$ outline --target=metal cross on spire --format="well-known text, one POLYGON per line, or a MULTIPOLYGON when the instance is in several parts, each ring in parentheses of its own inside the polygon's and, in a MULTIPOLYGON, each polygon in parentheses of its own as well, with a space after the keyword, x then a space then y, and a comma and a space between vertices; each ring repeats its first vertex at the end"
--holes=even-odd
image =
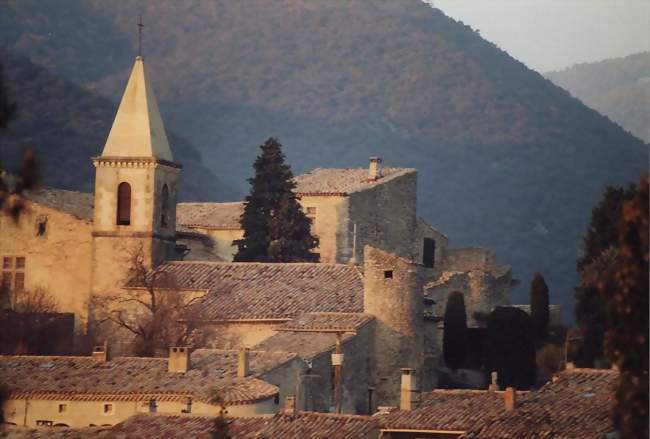
POLYGON ((139 15, 138 30, 138 56, 141 57, 142 55, 142 31, 144 26, 142 22, 142 14, 139 15))

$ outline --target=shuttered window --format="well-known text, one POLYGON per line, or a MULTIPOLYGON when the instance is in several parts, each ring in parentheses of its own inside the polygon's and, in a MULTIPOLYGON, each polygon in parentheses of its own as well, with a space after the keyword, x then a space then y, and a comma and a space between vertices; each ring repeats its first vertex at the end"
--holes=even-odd
POLYGON ((117 225, 130 225, 131 211, 131 188, 129 184, 125 182, 121 182, 118 187, 117 202, 117 225))

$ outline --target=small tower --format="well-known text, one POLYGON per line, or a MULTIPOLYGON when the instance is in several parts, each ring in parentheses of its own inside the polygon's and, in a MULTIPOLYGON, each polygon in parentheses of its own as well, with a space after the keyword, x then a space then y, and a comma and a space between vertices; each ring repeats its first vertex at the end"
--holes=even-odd
POLYGON ((92 159, 96 172, 93 243, 93 294, 104 294, 113 292, 124 282, 132 254, 141 252, 145 265, 156 265, 164 260, 173 258, 175 247, 175 235, 177 179, 181 166, 174 162, 164 127, 142 57, 137 56, 117 113, 101 156, 92 159))
POLYGON ((400 369, 407 368, 414 369, 418 372, 422 370, 423 358, 423 295, 419 271, 416 263, 370 246, 364 246, 364 312, 375 315, 374 359, 376 399, 379 405, 397 405, 400 400, 400 369))

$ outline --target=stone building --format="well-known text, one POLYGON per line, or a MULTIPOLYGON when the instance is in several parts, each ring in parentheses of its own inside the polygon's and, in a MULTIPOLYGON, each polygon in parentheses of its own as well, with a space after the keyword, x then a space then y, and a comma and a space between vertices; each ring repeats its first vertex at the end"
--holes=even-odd
POLYGON ((224 404, 232 416, 247 416, 277 413, 279 406, 279 388, 270 381, 292 378, 278 376, 277 368, 288 372, 292 363, 298 361, 294 354, 277 352, 246 352, 199 349, 192 352, 185 348, 170 348, 169 358, 109 357, 107 349, 97 349, 91 357, 49 356, 0 356, 0 371, 9 391, 8 400, 4 406, 5 420, 11 424, 25 426, 59 426, 82 427, 97 425, 113 425, 135 414, 144 412, 189 413, 216 416, 224 404))
MULTIPOLYGON (((19 293, 43 287, 57 299, 61 311, 75 313, 77 331, 83 332, 93 321, 95 299, 127 289, 136 290, 142 285, 125 284, 132 252, 140 251, 146 265, 172 274, 181 293, 196 297, 204 315, 203 328, 212 335, 209 342, 211 348, 236 349, 244 347, 291 353, 297 360, 282 369, 290 370, 293 378, 275 376, 280 402, 300 384, 299 406, 329 411, 333 405, 332 354, 339 348, 344 357, 342 377, 342 410, 349 413, 371 413, 377 405, 395 404, 399 396, 399 368, 415 369, 424 390, 435 385, 435 370, 440 357, 440 313, 451 290, 464 292, 470 316, 509 302, 510 268, 497 265, 492 254, 484 249, 450 249, 447 238, 416 215, 417 173, 415 169, 383 167, 380 158, 371 158, 367 168, 317 169, 296 178, 298 196, 320 242, 321 263, 287 264, 232 263, 232 240, 242 235, 237 223, 243 203, 176 203, 177 181, 181 167, 174 160, 142 57, 137 57, 102 154, 92 159, 97 174, 94 195, 50 189, 29 193, 25 215, 17 223, 0 213, 0 242, 3 283, 19 293)), ((127 346, 129 339, 110 340, 115 347, 127 346)))

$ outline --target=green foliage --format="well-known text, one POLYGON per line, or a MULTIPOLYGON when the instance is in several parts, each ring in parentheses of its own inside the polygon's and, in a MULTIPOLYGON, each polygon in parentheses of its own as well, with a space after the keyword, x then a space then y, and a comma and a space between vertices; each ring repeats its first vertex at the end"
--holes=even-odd
POLYGON ((648 329, 649 289, 649 208, 649 199, 648 176, 642 179, 637 195, 623 205, 622 216, 618 226, 618 237, 617 244, 618 258, 604 274, 598 284, 598 288, 605 301, 609 325, 606 335, 605 348, 607 356, 621 371, 621 379, 617 391, 614 412, 614 422, 624 437, 648 438, 648 397, 649 333, 648 329))
POLYGON ((549 313, 549 289, 543 277, 540 273, 535 273, 535 274, 531 283, 530 293, 531 318, 533 327, 533 331, 536 342, 540 344, 547 339, 548 335, 549 323, 550 318, 549 313))
POLYGON ((525 311, 512 307, 496 307, 488 318, 486 350, 486 365, 488 371, 498 371, 498 383, 501 388, 512 387, 519 389, 527 389, 535 383, 536 373, 536 360, 535 345, 530 316, 525 311))
POLYGON ((247 262, 253 261, 262 262, 317 262, 318 255, 310 251, 318 246, 318 240, 310 233, 311 221, 304 213, 293 191, 295 184, 290 167, 284 163, 284 156, 281 150, 281 144, 274 138, 270 138, 260 147, 262 152, 253 165, 255 172, 254 177, 248 180, 251 186, 250 194, 246 198, 246 205, 240 221, 244 232, 244 238, 233 242, 239 247, 233 260, 247 262))
POLYGON ((592 211, 591 216, 591 220, 584 238, 584 248, 582 256, 577 259, 577 267, 579 272, 583 271, 587 266, 595 261, 605 251, 616 244, 617 240, 617 226, 621 217, 622 206, 625 201, 630 199, 636 194, 636 188, 633 184, 626 188, 619 188, 611 186, 607 186, 600 202, 592 211))
POLYGON ((443 348, 443 352, 446 365, 453 370, 460 368, 464 363, 468 347, 468 333, 466 313, 463 294, 457 291, 453 291, 449 296, 447 300, 444 317, 443 348))

